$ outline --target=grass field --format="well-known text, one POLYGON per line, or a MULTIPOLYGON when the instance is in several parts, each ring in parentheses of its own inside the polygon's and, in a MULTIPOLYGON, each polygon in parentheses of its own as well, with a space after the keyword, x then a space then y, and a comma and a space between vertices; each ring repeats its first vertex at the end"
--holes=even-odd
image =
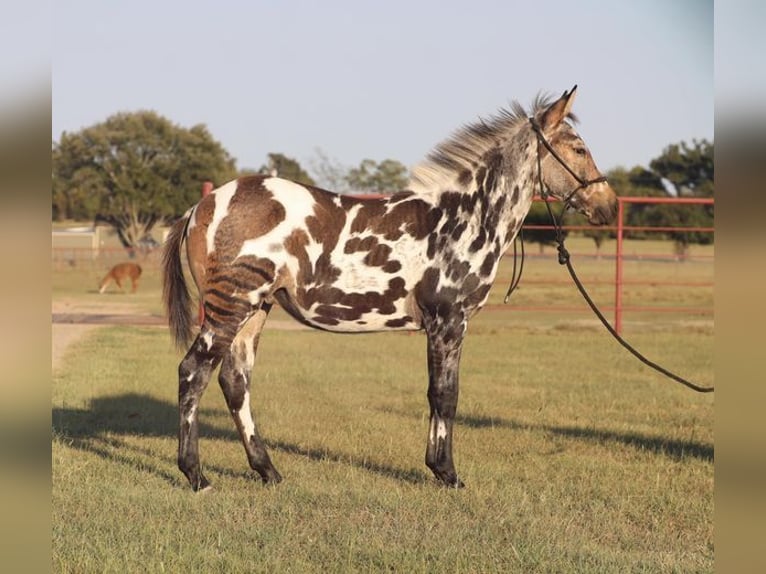
MULTIPOLYGON (((584 314, 537 313, 487 309, 470 324, 461 371, 461 395, 455 441, 456 465, 468 488, 455 492, 438 487, 423 463, 427 430, 425 338, 422 334, 333 335, 303 331, 266 330, 254 372, 253 406, 258 423, 285 482, 266 488, 253 479, 215 380, 202 401, 200 443, 203 466, 215 489, 196 496, 175 466, 177 422, 175 372, 180 357, 163 328, 99 327, 73 346, 54 373, 52 390, 53 458, 53 570, 60 572, 713 572, 713 395, 697 395, 643 367, 584 314)), ((641 314, 627 324, 631 342, 652 359, 702 385, 713 384, 713 318, 641 314)), ((130 304, 146 312, 160 313, 158 275, 150 267, 138 295, 97 295, 90 275, 72 270, 53 273, 53 298, 130 304)), ((562 287, 531 282, 513 296, 523 300, 560 303, 562 287)), ((697 275, 699 264, 644 262, 641 276, 697 275)), ((608 275, 612 266, 586 260, 582 274, 590 280, 608 275)), ((673 296, 692 306, 712 297, 712 288, 673 296)), ((492 293, 492 304, 501 301, 510 273, 506 266, 492 293)), ((528 265, 525 278, 547 278, 545 266, 528 265)), ((549 261, 550 274, 562 270, 549 261)))

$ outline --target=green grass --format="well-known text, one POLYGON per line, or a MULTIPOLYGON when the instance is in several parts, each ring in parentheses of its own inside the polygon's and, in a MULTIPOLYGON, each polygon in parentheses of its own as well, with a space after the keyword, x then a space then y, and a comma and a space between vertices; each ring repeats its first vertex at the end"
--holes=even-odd
MULTIPOLYGON (((438 487, 422 463, 427 429, 423 335, 385 334, 354 337, 308 332, 266 331, 255 370, 253 402, 257 419, 285 481, 277 487, 265 487, 253 480, 215 380, 211 383, 201 408, 201 457, 214 491, 195 496, 176 467, 176 365, 179 359, 164 330, 155 328, 101 328, 75 346, 53 378, 53 564, 56 572, 347 572, 369 571, 430 572, 700 572, 713 571, 713 397, 693 394, 642 368, 601 333, 497 329, 477 321, 465 344, 455 463, 468 488, 455 492, 438 487)), ((711 384, 712 335, 675 333, 641 335, 636 342, 652 351, 656 359, 711 384)))
MULTIPOLYGON (((508 307, 498 307, 510 277, 509 261, 505 261, 489 304, 470 324, 463 355, 455 450, 456 466, 468 488, 455 492, 439 487, 423 463, 427 431, 425 339, 422 334, 333 335, 311 331, 265 330, 254 374, 253 413, 285 482, 266 488, 254 479, 214 378, 200 408, 200 447, 203 466, 215 489, 194 495, 175 464, 177 425, 177 365, 180 359, 165 328, 99 327, 73 346, 54 373, 52 390, 53 568, 55 572, 522 572, 713 572, 713 395, 698 395, 643 367, 595 324, 589 312, 520 312, 520 305, 563 305, 579 301, 564 269, 550 260, 529 258, 522 285, 508 307)), ((713 331, 711 316, 635 313, 625 323, 630 342, 654 361, 702 385, 712 385, 713 331)), ((53 269, 53 299, 131 307, 160 315, 158 268, 149 263, 138 294, 97 295, 94 284, 103 273, 97 266, 53 269)), ((712 281, 712 264, 641 261, 635 271, 644 282, 678 276, 690 281, 712 281)), ((575 266, 600 303, 612 302, 610 287, 598 283, 613 278, 613 263, 575 255, 575 266)), ((631 294, 660 301, 669 296, 686 305, 712 306, 712 288, 670 289, 645 285, 627 288, 631 294)), ((286 318, 276 310, 271 320, 286 318)))

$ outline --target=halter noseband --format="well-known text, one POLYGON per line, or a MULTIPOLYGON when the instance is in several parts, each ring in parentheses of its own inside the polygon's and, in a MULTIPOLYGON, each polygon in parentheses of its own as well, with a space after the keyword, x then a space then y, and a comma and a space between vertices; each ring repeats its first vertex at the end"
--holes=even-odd
POLYGON ((604 175, 590 180, 586 180, 582 178, 570 168, 566 162, 562 159, 545 137, 541 127, 536 118, 530 116, 529 120, 533 130, 536 135, 538 143, 537 164, 538 162, 538 178, 540 189, 540 194, 543 199, 547 199, 549 194, 545 191, 545 187, 542 180, 540 144, 542 144, 548 151, 567 171, 579 184, 576 188, 569 192, 563 200, 564 206, 569 206, 571 200, 575 193, 582 189, 586 188, 593 184, 608 181, 604 175))

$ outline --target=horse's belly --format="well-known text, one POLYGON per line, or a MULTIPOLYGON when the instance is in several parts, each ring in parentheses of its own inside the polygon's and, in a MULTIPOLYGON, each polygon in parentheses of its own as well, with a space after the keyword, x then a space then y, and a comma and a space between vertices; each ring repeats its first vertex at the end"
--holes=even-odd
POLYGON ((420 321, 409 309, 408 296, 393 300, 386 300, 385 295, 377 292, 339 294, 330 288, 322 293, 320 289, 309 289, 299 294, 282 291, 275 294, 280 305, 297 320, 315 328, 336 332, 349 333, 356 333, 395 330, 416 330, 420 328, 420 321), (322 296, 328 297, 323 301, 322 296))
POLYGON ((339 319, 332 315, 343 315, 347 313, 347 308, 337 308, 330 310, 325 309, 323 315, 315 315, 307 318, 307 322, 314 327, 340 333, 353 333, 374 332, 396 330, 416 330, 421 327, 411 316, 405 313, 396 313, 388 315, 382 315, 374 313, 363 314, 357 319, 339 319))

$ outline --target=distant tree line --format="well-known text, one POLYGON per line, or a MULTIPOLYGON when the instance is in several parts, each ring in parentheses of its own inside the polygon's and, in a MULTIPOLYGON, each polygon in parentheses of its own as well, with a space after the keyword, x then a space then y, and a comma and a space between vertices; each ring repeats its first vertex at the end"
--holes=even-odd
MULTIPOLYGON (((179 216, 199 199, 201 182, 208 180, 218 185, 242 175, 255 173, 274 174, 309 185, 317 185, 340 193, 385 194, 404 189, 409 178, 407 167, 390 158, 379 162, 364 158, 357 167, 345 167, 318 150, 308 173, 297 160, 280 153, 269 153, 263 165, 258 168, 237 169, 235 160, 202 124, 185 129, 152 111, 114 114, 102 122, 73 133, 64 132, 52 147, 52 220, 90 221, 112 227, 123 245, 131 252, 159 224, 166 224, 179 216)), ((606 174, 618 195, 665 197, 675 195, 686 197, 713 197, 713 144, 703 140, 669 145, 647 168, 617 169, 606 174)), ((713 209, 679 205, 627 205, 627 225, 712 227, 713 209)), ((690 243, 709 243, 713 234, 669 232, 664 234, 683 249, 690 243)), ((549 225, 548 215, 544 205, 534 204, 526 224, 549 225)), ((553 242, 551 232, 527 230, 524 238, 542 245, 553 242)), ((594 228, 585 232, 598 245, 612 233, 594 228)), ((584 224, 584 220, 567 215, 564 224, 584 224)), ((637 233, 636 238, 650 235, 637 233)))

